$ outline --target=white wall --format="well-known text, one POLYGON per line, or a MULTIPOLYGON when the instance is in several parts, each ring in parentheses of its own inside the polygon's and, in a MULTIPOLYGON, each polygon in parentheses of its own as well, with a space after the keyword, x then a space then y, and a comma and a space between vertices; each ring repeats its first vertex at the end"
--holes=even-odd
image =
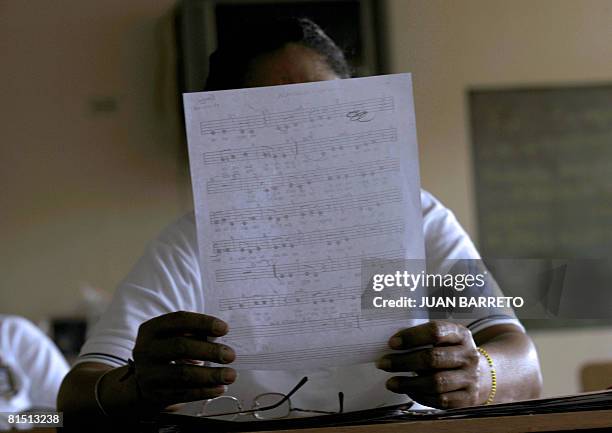
MULTIPOLYGON (((466 99, 466 89, 475 86, 519 86, 537 84, 612 81, 612 1, 603 0, 387 0, 391 64, 393 72, 413 72, 413 77, 423 186, 435 194, 452 209, 469 232, 476 237, 476 221, 466 99)), ((594 330, 537 332, 533 335, 540 352, 545 378, 545 394, 550 395, 578 391, 577 371, 586 360, 612 358, 612 329, 594 330)))
MULTIPOLYGON (((612 362, 612 328, 596 328, 594 329, 581 329, 558 331, 540 331, 532 332, 531 335, 538 349, 541 359, 544 377, 544 392, 545 396, 564 395, 581 391, 580 370, 585 363, 605 361, 612 362)), ((604 387, 612 386, 612 377, 606 379, 604 387)))
POLYGON ((165 225, 190 206, 190 195, 184 169, 179 167, 180 144, 174 93, 169 97, 168 86, 172 81, 172 51, 168 52, 161 28, 162 17, 175 2, 141 0, 79 1, 11 0, 0 3, 0 244, 0 312, 19 314, 34 320, 50 315, 78 313, 79 286, 88 285, 111 291, 141 253, 147 241, 165 225), (116 98, 118 110, 108 113, 94 113, 89 106, 93 98, 116 98), (164 63, 164 53, 170 55, 164 63))

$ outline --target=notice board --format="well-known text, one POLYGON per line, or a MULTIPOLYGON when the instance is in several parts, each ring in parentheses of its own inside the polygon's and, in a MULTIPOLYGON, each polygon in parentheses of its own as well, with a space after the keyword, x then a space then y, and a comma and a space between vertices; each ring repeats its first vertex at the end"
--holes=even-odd
MULTIPOLYGON (((484 258, 575 259, 612 258, 612 84, 550 87, 481 89, 468 91, 480 249, 484 258)), ((543 320, 522 320, 528 328, 574 327, 612 324, 612 319, 600 317, 586 320, 573 320, 562 316, 543 320)), ((605 292, 612 278, 612 268, 604 272, 598 269, 593 271, 599 279, 596 283, 605 292)), ((504 278, 517 270, 501 268, 494 272, 502 288, 509 285, 511 278, 504 278)), ((546 289, 540 281, 531 281, 526 271, 523 285, 539 290, 546 289)), ((581 291, 580 286, 563 288, 568 292, 581 291)))
POLYGON ((561 258, 612 257, 612 84, 571 86, 473 90, 469 92, 469 101, 474 159, 476 200, 481 253, 487 257, 561 258))

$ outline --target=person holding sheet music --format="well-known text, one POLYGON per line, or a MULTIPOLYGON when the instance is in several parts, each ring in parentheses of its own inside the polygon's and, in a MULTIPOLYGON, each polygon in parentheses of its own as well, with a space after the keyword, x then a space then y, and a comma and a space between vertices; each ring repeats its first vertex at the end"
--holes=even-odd
MULTIPOLYGON (((58 401, 59 407, 69 417, 129 416, 153 414, 173 404, 213 399, 225 394, 234 396, 246 410, 258 396, 288 391, 305 375, 310 380, 290 398, 296 406, 317 409, 325 413, 337 411, 339 391, 343 393, 345 410, 355 410, 400 403, 410 398, 424 405, 443 408, 460 407, 538 397, 541 390, 541 373, 534 345, 514 315, 505 311, 464 324, 448 321, 432 321, 405 329, 389 337, 389 347, 395 351, 371 364, 340 367, 314 371, 241 371, 239 376, 230 366, 236 355, 232 348, 215 342, 215 338, 232 332, 230 326, 222 320, 199 313, 204 310, 198 260, 194 217, 191 213, 173 224, 150 244, 144 256, 118 288, 111 306, 91 334, 78 361, 64 381, 58 401), (203 362, 214 362, 224 366, 210 367, 203 362), (427 348, 406 352, 420 345, 427 348)), ((286 19, 262 23, 244 39, 221 46, 211 57, 207 91, 350 78, 350 70, 342 52, 317 25, 306 19, 286 19)), ((452 213, 424 190, 421 195, 427 259, 439 262, 448 259, 478 259, 479 255, 473 244, 452 213)))

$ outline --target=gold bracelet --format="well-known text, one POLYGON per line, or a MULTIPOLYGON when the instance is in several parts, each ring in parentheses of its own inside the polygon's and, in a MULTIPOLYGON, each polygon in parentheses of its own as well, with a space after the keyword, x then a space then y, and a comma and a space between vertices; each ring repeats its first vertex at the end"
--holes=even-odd
POLYGON ((478 352, 485 358, 490 369, 491 379, 491 389, 488 398, 484 404, 489 405, 493 403, 496 394, 497 388, 497 377, 496 370, 494 365, 493 360, 486 350, 481 347, 477 347, 478 352))

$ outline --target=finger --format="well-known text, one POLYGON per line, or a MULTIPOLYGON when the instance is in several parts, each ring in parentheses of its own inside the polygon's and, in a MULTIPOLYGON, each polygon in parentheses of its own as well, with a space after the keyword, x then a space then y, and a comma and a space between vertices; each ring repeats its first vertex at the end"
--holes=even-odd
POLYGON ((167 413, 175 413, 179 411, 185 407, 185 404, 183 403, 175 403, 165 407, 163 411, 167 413))
POLYGON ((410 396, 412 399, 423 405, 441 409, 447 409, 471 406, 478 405, 474 394, 464 390, 459 390, 437 395, 431 395, 423 394, 410 396))
POLYGON ((185 360, 194 360, 209 361, 224 364, 234 361, 235 357, 235 352, 228 346, 217 343, 213 343, 190 337, 171 337, 173 338, 156 339, 149 343, 146 348, 149 359, 160 361, 185 360))
POLYGON ((464 352, 468 352, 464 346, 440 346, 413 352, 387 355, 381 358, 376 364, 379 369, 390 372, 397 372, 424 371, 442 369, 450 369, 459 368, 468 365, 468 361, 471 361, 471 357, 464 352))
POLYGON ((412 394, 419 394, 436 395, 459 390, 468 388, 471 384, 471 378, 460 370, 447 370, 424 376, 410 377, 396 376, 389 379, 386 384, 387 389, 397 393, 412 394))
POLYGON ((234 369, 225 367, 221 368, 206 367, 187 364, 170 364, 166 365, 152 367, 140 372, 137 369, 139 383, 144 384, 148 388, 191 388, 212 387, 230 384, 236 380, 237 374, 234 369))
POLYGON ((398 332, 391 337, 389 341, 389 346, 393 349, 408 349, 428 345, 444 345, 459 344, 463 342, 469 332, 465 327, 451 322, 439 321, 432 321, 427 323, 404 329, 398 332))
POLYGON ((177 335, 192 335, 201 337, 212 336, 224 336, 228 331, 228 325, 220 319, 204 314, 182 311, 178 311, 153 318, 146 322, 140 325, 139 333, 149 338, 170 336, 177 335))

